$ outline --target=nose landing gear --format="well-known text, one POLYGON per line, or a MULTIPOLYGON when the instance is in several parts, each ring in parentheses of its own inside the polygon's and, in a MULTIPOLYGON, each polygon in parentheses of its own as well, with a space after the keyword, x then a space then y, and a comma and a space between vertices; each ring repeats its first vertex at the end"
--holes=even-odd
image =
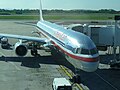
POLYGON ((81 79, 80 75, 76 74, 75 77, 74 75, 72 79, 74 83, 76 83, 80 84, 81 83, 81 79))
POLYGON ((75 74, 72 79, 73 83, 77 83, 80 84, 81 82, 80 69, 79 71, 76 67, 75 69, 75 74))

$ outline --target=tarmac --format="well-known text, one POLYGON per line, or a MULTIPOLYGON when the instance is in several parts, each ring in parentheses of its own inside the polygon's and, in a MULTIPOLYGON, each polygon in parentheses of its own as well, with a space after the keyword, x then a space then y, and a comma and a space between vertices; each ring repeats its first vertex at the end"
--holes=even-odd
MULTIPOLYGON (((50 55, 45 53, 45 51, 39 51, 43 57, 38 57, 36 58, 31 56, 29 51, 26 57, 19 57, 15 54, 14 50, 5 50, 1 48, 0 49, 0 89, 3 90, 52 90, 52 83, 54 78, 59 77, 64 77, 62 76, 66 74, 61 75, 60 70, 61 70, 59 66, 60 65, 55 65, 55 61, 52 59, 50 55)), ((17 24, 16 22, 24 22, 22 21, 0 21, 0 33, 5 33, 16 34, 32 36, 31 32, 36 29, 35 27, 28 25, 17 24)), ((11 44, 15 44, 18 40, 13 39, 9 39, 9 43, 11 44)), ((63 76, 65 77, 67 77, 67 76, 63 76)))
MULTIPOLYGON (((1 90, 52 90, 52 82, 54 78, 59 77, 64 77, 68 79, 70 78, 62 71, 62 70, 59 65, 61 65, 61 64, 65 66, 73 71, 73 66, 64 60, 65 59, 53 58, 51 57, 50 53, 43 51, 45 50, 40 50, 39 52, 41 56, 42 57, 34 57, 30 55, 30 51, 26 56, 27 57, 19 57, 15 54, 14 50, 5 50, 1 48, 0 49, 0 86, 1 90)), ((84 71, 79 72, 81 73, 82 84, 88 87, 89 89, 90 90, 120 90, 120 84, 119 86, 120 80, 120 70, 118 69, 111 69, 109 65, 108 64, 110 60, 112 60, 113 57, 114 56, 105 54, 105 52, 100 52, 100 62, 99 69, 96 71, 92 73, 82 72, 84 71)), ((10 20, 3 21, 5 20, 1 20, 0 23, 0 33, 5 33, 16 34, 32 36, 37 36, 30 33, 35 30, 37 29, 32 25, 20 24, 21 23, 31 22, 32 21, 27 21, 23 20, 23 21, 12 20, 8 21, 10 20)), ((9 39, 9 41, 11 44, 15 44, 18 40, 13 39, 9 39)), ((75 88, 74 88, 73 90, 79 90, 75 88)))

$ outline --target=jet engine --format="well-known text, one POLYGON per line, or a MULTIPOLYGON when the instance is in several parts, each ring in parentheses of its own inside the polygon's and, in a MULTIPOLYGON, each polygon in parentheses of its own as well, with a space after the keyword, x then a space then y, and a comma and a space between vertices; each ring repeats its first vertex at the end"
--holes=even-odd
POLYGON ((8 40, 8 38, 4 37, 2 38, 1 39, 1 47, 4 49, 8 49, 9 45, 8 40))
POLYGON ((25 56, 27 54, 28 50, 26 45, 20 42, 17 42, 15 45, 15 51, 16 55, 21 56, 25 56))

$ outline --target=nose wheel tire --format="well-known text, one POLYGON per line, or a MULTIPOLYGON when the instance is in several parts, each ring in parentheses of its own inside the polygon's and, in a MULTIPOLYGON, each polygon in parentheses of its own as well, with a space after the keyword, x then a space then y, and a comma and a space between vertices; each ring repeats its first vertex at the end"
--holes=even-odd
POLYGON ((74 83, 78 83, 79 85, 81 83, 81 79, 80 75, 74 75, 76 76, 72 76, 74 77, 72 78, 74 83))

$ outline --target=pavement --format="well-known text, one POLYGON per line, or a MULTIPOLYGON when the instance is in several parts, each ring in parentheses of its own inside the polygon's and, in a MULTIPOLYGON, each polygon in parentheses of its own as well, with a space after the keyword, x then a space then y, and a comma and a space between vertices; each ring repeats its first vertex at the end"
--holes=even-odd
MULTIPOLYGON (((29 51, 28 54, 27 53, 26 57, 17 57, 14 51, 15 50, 5 50, 1 48, 0 49, 0 89, 3 90, 52 90, 52 82, 54 78, 59 77, 63 77, 64 74, 61 75, 60 71, 61 70, 59 66, 60 65, 55 65, 55 61, 51 58, 51 56, 46 54, 45 51, 38 51, 44 56, 42 57, 36 58, 31 56, 29 51)), ((22 21, 14 21, 10 20, 12 21, 0 21, 0 33, 5 33, 16 34, 32 36, 31 32, 36 29, 35 27, 28 25, 16 24, 16 22, 24 22, 22 21)), ((19 40, 11 39, 9 39, 9 41, 12 45, 13 44, 19 40)))
MULTIPOLYGON (((43 56, 41 57, 32 57, 29 51, 26 57, 17 57, 14 51, 15 50, 5 50, 0 48, 0 89, 3 90, 52 90, 52 82, 54 78, 59 77, 64 77, 68 79, 69 79, 62 70, 59 65, 61 64, 65 66, 70 70, 70 68, 73 72, 74 67, 68 62, 67 62, 63 59, 56 58, 52 58, 50 55, 50 53, 46 53, 44 50, 40 50, 39 53, 43 56)), ((100 63, 99 68, 96 72, 90 73, 85 72, 81 71, 80 73, 81 73, 82 84, 88 87, 89 89, 90 90, 120 90, 120 84, 119 86, 120 80, 120 70, 118 69, 111 69, 109 65, 108 66, 109 61, 114 57, 111 55, 106 55, 104 52, 100 52, 105 54, 103 54, 100 55, 100 63)), ((26 22, 32 22, 30 21, 18 21, 13 20, 9 21, 10 20, 2 21, 4 20, 0 21, 0 33, 3 33, 18 34, 22 35, 35 36, 30 33, 35 30, 37 29, 34 26, 21 24, 19 23, 26 22)), ((11 39, 9 39, 9 41, 12 45, 13 44, 19 40, 11 39)), ((77 89, 72 89, 75 90, 79 90, 77 89)))

